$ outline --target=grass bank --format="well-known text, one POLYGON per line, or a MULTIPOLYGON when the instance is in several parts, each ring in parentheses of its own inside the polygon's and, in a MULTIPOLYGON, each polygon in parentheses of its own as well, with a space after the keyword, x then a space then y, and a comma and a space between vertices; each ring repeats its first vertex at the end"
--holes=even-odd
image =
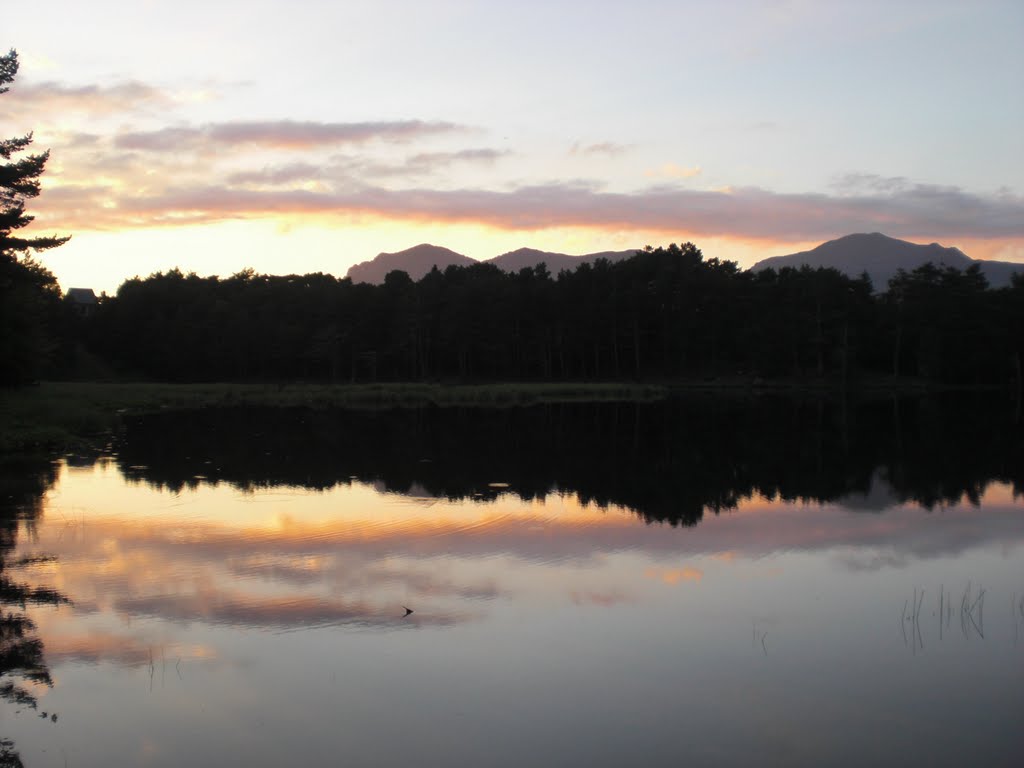
POLYGON ((668 393, 666 386, 622 383, 513 383, 472 385, 404 384, 317 385, 313 384, 205 384, 46 382, 17 390, 0 391, 0 452, 12 452, 40 446, 72 446, 116 429, 123 414, 233 406, 303 407, 320 408, 394 408, 427 406, 503 407, 541 403, 662 399, 668 393))

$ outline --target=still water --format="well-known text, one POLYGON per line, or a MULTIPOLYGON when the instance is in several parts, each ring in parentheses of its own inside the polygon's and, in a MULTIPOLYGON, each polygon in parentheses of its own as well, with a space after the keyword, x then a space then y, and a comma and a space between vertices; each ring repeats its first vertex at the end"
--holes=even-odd
POLYGON ((1020 430, 1009 414, 993 404, 902 400, 858 404, 782 400, 741 402, 706 399, 662 404, 561 405, 499 411, 431 410, 385 412, 218 411, 135 420, 117 440, 93 454, 18 460, 4 465, 3 591, 5 623, 0 730, 7 758, 28 766, 195 765, 521 766, 722 765, 1020 765, 1024 755, 1024 480, 1020 430))

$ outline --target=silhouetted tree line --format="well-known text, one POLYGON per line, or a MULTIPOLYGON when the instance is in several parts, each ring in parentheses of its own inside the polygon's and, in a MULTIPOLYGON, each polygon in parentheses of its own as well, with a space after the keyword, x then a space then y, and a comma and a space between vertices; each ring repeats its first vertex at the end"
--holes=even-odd
POLYGON ((832 269, 739 270, 735 263, 703 258, 698 247, 688 244, 641 251, 635 257, 618 263, 603 261, 551 276, 543 265, 509 274, 487 264, 433 270, 417 283, 396 270, 378 287, 322 274, 276 277, 246 271, 225 279, 171 271, 125 282, 115 296, 103 300, 85 332, 92 350, 125 371, 171 381, 289 379, 333 381, 421 380, 518 380, 639 379, 722 376, 825 378, 845 381, 866 373, 914 376, 964 385, 1019 382, 1024 334, 1024 280, 1000 291, 990 289, 977 267, 962 271, 929 265, 895 276, 886 292, 876 296, 867 277, 853 280, 832 269))
POLYGON ((628 507, 646 520, 693 525, 706 513, 730 509, 755 494, 791 500, 833 502, 868 493, 880 477, 891 494, 890 502, 915 501, 927 507, 979 499, 989 481, 1005 482, 1024 493, 1024 434, 1002 399, 964 394, 860 401, 843 398, 766 396, 751 398, 691 396, 652 403, 560 404, 500 409, 446 408, 351 411, 232 408, 131 418, 116 447, 118 465, 127 477, 177 491, 204 483, 227 483, 242 489, 286 485, 325 490, 358 479, 393 491, 457 499, 493 497, 497 492, 489 483, 501 483, 526 500, 561 491, 577 493, 583 501, 628 507))

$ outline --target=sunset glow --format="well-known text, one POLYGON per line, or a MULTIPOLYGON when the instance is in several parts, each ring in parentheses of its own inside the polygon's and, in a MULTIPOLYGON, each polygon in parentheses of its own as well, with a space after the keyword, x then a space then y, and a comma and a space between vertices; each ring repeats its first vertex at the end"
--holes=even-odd
POLYGON ((321 271, 343 276, 354 263, 428 241, 482 260, 523 246, 572 254, 692 240, 710 257, 735 260, 743 266, 853 232, 881 231, 895 237, 959 247, 973 257, 1024 262, 1024 152, 1024 106, 1008 95, 1022 90, 1024 13, 1018 3, 819 4, 748 2, 727 8, 696 2, 601 8, 479 5, 401 3, 285 6, 266 0, 247 8, 243 35, 233 5, 203 9, 203 28, 195 26, 191 3, 153 2, 133 8, 130 33, 120 3, 50 3, 57 29, 43 28, 25 6, 9 10, 2 46, 17 48, 22 64, 16 84, 0 100, 3 136, 34 132, 37 148, 52 150, 42 196, 32 204, 36 232, 72 234, 72 242, 43 258, 62 283, 112 292, 126 278, 169 269, 228 275, 248 267, 274 274, 321 271), (702 30, 679 46, 678 31, 702 30))

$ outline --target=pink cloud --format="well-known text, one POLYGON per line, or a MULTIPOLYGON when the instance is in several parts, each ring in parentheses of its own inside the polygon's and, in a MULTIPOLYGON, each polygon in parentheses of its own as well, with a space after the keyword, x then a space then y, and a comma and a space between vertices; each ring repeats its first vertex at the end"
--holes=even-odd
POLYGON ((577 605, 594 605, 602 607, 611 607, 620 604, 634 602, 634 599, 625 593, 619 590, 600 591, 596 590, 586 590, 582 591, 571 591, 570 598, 573 603, 577 605))
POLYGON ((410 625, 424 625, 441 626, 451 625, 465 618, 451 613, 419 612, 414 617, 404 618, 400 606, 376 606, 363 602, 347 602, 300 595, 275 598, 208 590, 202 593, 124 597, 116 601, 115 610, 120 613, 135 616, 154 616, 164 620, 263 627, 318 626, 340 624, 355 624, 380 627, 410 625))
POLYGON ((572 155, 580 155, 589 156, 596 155, 617 156, 623 154, 629 150, 629 146, 608 141, 584 145, 579 142, 574 143, 568 152, 572 155))
POLYGON ((147 84, 135 81, 128 81, 106 86, 95 85, 73 86, 51 81, 35 83, 18 83, 5 97, 3 105, 12 109, 2 115, 6 117, 29 111, 36 112, 59 113, 75 112, 102 115, 167 105, 174 100, 166 91, 147 84))
MULTIPOLYGON (((221 156, 250 161, 246 149, 310 150, 383 141, 402 142, 468 130, 453 123, 416 120, 345 123, 282 121, 216 123, 123 133, 108 141, 81 134, 72 136, 63 154, 54 154, 64 186, 48 188, 33 206, 43 224, 71 231, 181 225, 238 219, 284 216, 338 217, 365 216, 397 221, 480 225, 513 232, 569 227, 622 231, 664 232, 667 237, 706 238, 718 237, 771 242, 817 242, 853 232, 880 231, 892 236, 952 241, 1008 241, 1024 239, 1024 197, 1007 190, 983 194, 955 187, 914 183, 907 179, 852 174, 842 177, 829 193, 782 193, 754 187, 708 190, 684 188, 674 182, 633 191, 608 191, 593 183, 560 181, 509 188, 440 188, 408 182, 461 163, 496 163, 506 152, 488 147, 411 154, 402 159, 381 159, 364 152, 329 157, 320 162, 308 157, 261 168, 218 166, 221 156), (77 179, 90 180, 77 186, 66 183, 77 179)), ((672 167, 671 172, 686 176, 697 170, 672 167)))
POLYGON ((359 144, 375 140, 401 142, 432 135, 459 132, 467 129, 452 123, 415 120, 341 123, 332 122, 278 120, 213 123, 197 127, 190 126, 170 127, 155 130, 120 133, 114 140, 114 147, 122 149, 132 149, 156 152, 179 152, 187 150, 221 148, 242 145, 252 145, 288 149, 301 149, 343 144, 359 144))
POLYGON ((1004 238, 1024 237, 1024 198, 1008 194, 985 197, 957 189, 919 185, 905 192, 881 196, 832 196, 821 194, 783 194, 750 187, 725 192, 686 190, 660 187, 633 193, 602 192, 573 185, 550 184, 505 191, 482 190, 390 189, 368 186, 353 190, 318 192, 299 190, 261 192, 213 186, 169 190, 149 196, 134 196, 120 201, 120 212, 157 223, 185 212, 207 220, 281 214, 371 214, 400 220, 475 223, 511 230, 530 230, 570 226, 647 229, 696 235, 791 240, 825 239, 848 232, 883 231, 893 236, 1004 238))

